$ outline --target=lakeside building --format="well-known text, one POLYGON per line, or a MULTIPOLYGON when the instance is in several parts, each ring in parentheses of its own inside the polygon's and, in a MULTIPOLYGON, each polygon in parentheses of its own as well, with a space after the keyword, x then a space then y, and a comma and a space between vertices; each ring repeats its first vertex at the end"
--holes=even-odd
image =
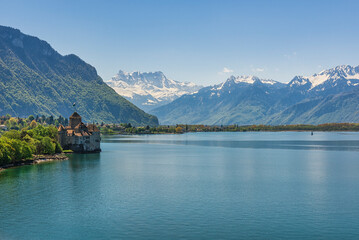
POLYGON ((81 117, 76 111, 69 117, 69 126, 64 127, 63 125, 60 125, 58 129, 59 142, 64 150, 71 150, 75 152, 81 153, 96 152, 101 152, 100 143, 101 139, 99 130, 95 124, 91 124, 85 125, 82 121, 81 117))

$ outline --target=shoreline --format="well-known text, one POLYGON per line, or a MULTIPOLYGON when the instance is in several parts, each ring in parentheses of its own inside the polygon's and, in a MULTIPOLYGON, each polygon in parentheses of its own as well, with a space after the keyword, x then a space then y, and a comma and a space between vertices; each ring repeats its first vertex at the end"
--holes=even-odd
POLYGON ((67 160, 69 159, 64 152, 59 154, 49 155, 34 155, 33 159, 23 161, 9 164, 2 166, 0 166, 0 172, 1 172, 9 168, 14 168, 28 165, 32 165, 45 163, 55 161, 62 161, 67 160))
POLYGON ((214 125, 192 124, 160 125, 149 127, 129 127, 123 124, 108 124, 100 127, 100 131, 102 135, 112 135, 116 134, 127 135, 170 134, 192 133, 199 132, 287 132, 285 131, 294 132, 305 132, 309 131, 318 132, 333 132, 348 131, 359 132, 359 123, 324 123, 319 125, 305 124, 277 125, 265 125, 261 124, 257 125, 240 125, 236 124, 228 125, 214 125))
POLYGON ((231 133, 238 132, 236 133, 256 132, 307 132, 311 133, 310 132, 316 133, 314 132, 359 132, 358 130, 261 130, 257 131, 192 131, 177 133, 166 133, 168 132, 160 133, 121 133, 123 132, 107 134, 102 133, 101 135, 106 136, 121 135, 125 136, 138 135, 177 135, 189 133, 231 133))

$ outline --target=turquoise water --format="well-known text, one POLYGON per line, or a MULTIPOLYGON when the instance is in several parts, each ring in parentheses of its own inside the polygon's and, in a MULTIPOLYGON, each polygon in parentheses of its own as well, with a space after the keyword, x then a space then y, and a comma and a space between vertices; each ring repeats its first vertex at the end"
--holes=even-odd
POLYGON ((73 155, 69 161, 55 162, 6 170, 0 174, 0 239, 359 239, 359 133, 314 133, 313 137, 307 132, 282 132, 278 133, 201 133, 177 135, 124 136, 103 137, 101 154, 73 155))

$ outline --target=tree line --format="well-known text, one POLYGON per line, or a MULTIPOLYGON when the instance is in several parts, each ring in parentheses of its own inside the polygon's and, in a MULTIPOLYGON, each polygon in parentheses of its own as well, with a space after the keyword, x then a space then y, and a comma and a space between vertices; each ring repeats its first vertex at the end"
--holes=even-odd
POLYGON ((32 126, 30 127, 35 128, 38 124, 45 125, 53 125, 58 126, 61 124, 65 126, 69 125, 68 124, 68 119, 61 116, 60 115, 57 119, 53 115, 49 116, 41 115, 43 116, 35 115, 37 116, 31 115, 27 118, 12 117, 12 116, 8 114, 5 116, 0 116, 0 125, 3 125, 7 127, 7 129, 12 130, 20 130, 26 127, 32 126))
POLYGON ((169 125, 163 125, 152 127, 148 126, 144 127, 135 127, 130 124, 108 124, 102 125, 100 129, 102 134, 159 134, 174 133, 199 132, 235 132, 258 131, 359 131, 359 123, 325 123, 327 124, 312 125, 306 124, 284 125, 273 126, 271 125, 254 125, 240 126, 235 124, 231 125, 221 125, 217 126, 209 125, 189 125, 185 124, 169 125))

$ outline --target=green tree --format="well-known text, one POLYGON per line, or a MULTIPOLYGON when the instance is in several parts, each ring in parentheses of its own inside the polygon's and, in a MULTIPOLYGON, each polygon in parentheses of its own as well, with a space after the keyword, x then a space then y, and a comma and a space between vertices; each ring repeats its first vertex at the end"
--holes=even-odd
POLYGON ((13 130, 11 130, 7 132, 2 136, 7 138, 10 139, 16 139, 20 140, 21 139, 21 135, 19 131, 13 130))
POLYGON ((0 164, 2 165, 7 164, 11 162, 11 157, 12 153, 14 150, 11 146, 6 140, 2 139, 0 139, 0 164))
POLYGON ((29 159, 33 157, 32 153, 33 153, 31 148, 29 144, 25 142, 22 142, 22 150, 21 148, 22 159, 29 159))
POLYGON ((36 118, 32 115, 31 114, 28 118, 28 119, 30 122, 34 120, 36 118))
POLYGON ((30 124, 30 128, 32 129, 36 127, 37 126, 37 122, 34 120, 32 120, 30 124))
POLYGON ((176 133, 182 133, 183 131, 182 127, 178 126, 179 127, 176 127, 175 131, 176 129, 176 133))
POLYGON ((55 145, 55 153, 62 153, 63 151, 63 150, 59 142, 56 142, 55 145))
POLYGON ((47 154, 54 154, 55 152, 56 144, 53 143, 50 137, 44 137, 41 141, 42 149, 42 153, 47 154))

